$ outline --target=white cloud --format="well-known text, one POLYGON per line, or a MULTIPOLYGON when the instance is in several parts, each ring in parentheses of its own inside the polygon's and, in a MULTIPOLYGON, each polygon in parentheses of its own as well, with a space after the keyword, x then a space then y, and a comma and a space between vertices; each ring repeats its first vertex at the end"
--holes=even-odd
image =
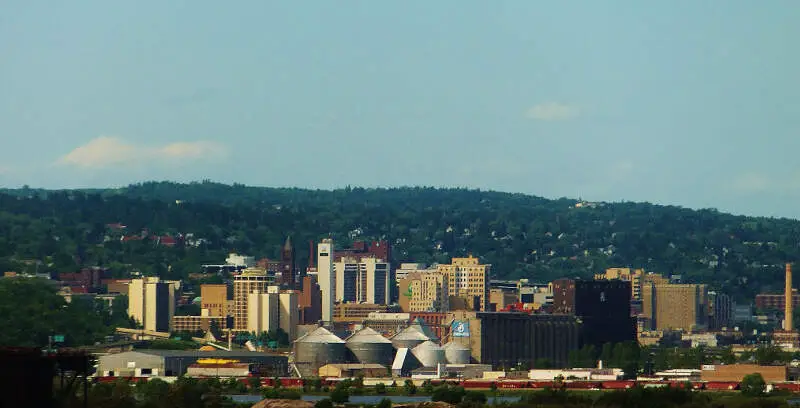
POLYGON ((82 146, 78 147, 59 159, 56 164, 73 166, 85 168, 102 168, 116 165, 159 162, 164 163, 172 163, 180 161, 216 158, 221 158, 227 156, 227 149, 223 145, 208 141, 179 142, 158 146, 138 146, 116 137, 101 136, 82 146))
POLYGON ((557 102, 548 102, 532 106, 526 113, 526 117, 536 120, 547 121, 561 121, 571 119, 577 117, 580 113, 579 107, 559 103, 557 102))

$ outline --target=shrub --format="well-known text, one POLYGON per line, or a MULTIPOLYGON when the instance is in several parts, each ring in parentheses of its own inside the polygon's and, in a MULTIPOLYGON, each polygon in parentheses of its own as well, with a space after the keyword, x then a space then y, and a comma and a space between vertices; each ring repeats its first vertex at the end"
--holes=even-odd
POLYGON ((387 388, 385 384, 381 383, 379 383, 375 385, 375 392, 378 394, 384 394, 387 392, 387 388))
POLYGON ((346 403, 349 399, 349 393, 346 389, 342 388, 336 388, 331 392, 330 396, 330 400, 335 403, 339 404, 346 403))
POLYGON ((392 403, 390 399, 386 398, 384 398, 377 404, 376 404, 375 408, 390 408, 392 407, 392 403))
POLYGON ((334 405, 331 399, 327 398, 326 398, 316 402, 314 406, 316 408, 332 408, 335 406, 334 405))

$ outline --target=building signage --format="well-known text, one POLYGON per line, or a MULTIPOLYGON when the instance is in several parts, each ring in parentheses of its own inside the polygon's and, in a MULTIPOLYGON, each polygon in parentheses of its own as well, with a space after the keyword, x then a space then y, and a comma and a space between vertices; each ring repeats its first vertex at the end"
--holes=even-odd
POLYGON ((451 326, 451 333, 452 337, 469 337, 470 335, 469 325, 469 321, 462 321, 454 320, 451 326))

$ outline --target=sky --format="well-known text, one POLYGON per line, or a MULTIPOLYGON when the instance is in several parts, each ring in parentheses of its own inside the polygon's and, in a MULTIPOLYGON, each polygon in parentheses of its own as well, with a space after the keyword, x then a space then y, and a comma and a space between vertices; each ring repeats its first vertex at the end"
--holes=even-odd
POLYGON ((293 186, 309 188, 423 186, 467 187, 599 201, 644 201, 752 215, 800 218, 800 55, 800 3, 795 0, 533 1, 421 0, 399 1, 274 1, 138 0, 134 2, 28 0, 4 4, 0 26, 0 186, 56 188, 110 187, 148 180, 192 181, 201 179, 261 186, 293 186))

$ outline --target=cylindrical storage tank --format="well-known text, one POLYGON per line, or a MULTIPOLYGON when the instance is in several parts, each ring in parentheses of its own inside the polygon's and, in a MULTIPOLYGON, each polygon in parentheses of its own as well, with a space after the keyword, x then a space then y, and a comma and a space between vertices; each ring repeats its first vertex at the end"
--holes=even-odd
POLYGON ((469 364, 471 360, 471 349, 459 343, 451 341, 444 346, 443 347, 445 354, 446 359, 449 364, 469 364))
POLYGON ((394 348, 392 342, 371 328, 365 327, 355 333, 346 340, 346 346, 352 353, 358 363, 367 364, 372 364, 391 365, 393 360, 394 348))
POLYGON ((431 341, 426 341, 411 350, 413 355, 417 358, 424 367, 436 367, 440 364, 446 363, 445 350, 431 341))
POLYGON ((396 349, 405 348, 412 349, 420 344, 432 340, 416 325, 412 325, 401 331, 391 338, 391 342, 396 349))
POLYGON ((295 343, 295 361, 299 363, 310 363, 316 367, 333 363, 346 363, 346 350, 344 341, 323 327, 320 327, 298 339, 295 343))

